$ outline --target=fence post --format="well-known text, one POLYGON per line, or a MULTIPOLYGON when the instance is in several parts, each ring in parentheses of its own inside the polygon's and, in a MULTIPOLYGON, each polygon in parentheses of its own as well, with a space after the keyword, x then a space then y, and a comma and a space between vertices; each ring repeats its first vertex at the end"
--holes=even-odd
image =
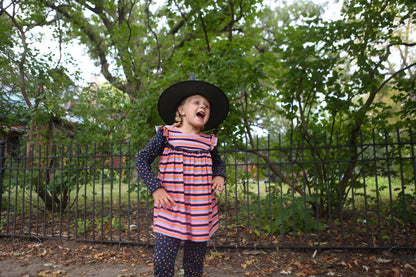
POLYGON ((5 145, 5 141, 0 141, 0 219, 1 217, 2 205, 3 187, 3 178, 4 168, 4 164, 5 158, 4 160, 5 145))

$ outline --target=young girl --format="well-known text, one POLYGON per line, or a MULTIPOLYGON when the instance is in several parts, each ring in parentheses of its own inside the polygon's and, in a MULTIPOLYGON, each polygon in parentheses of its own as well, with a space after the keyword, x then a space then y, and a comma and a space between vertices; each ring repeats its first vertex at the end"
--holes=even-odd
POLYGON ((156 134, 142 150, 139 154, 137 168, 143 181, 151 192, 154 199, 154 218, 153 229, 156 234, 154 261, 154 276, 173 276, 176 257, 181 241, 184 241, 183 265, 185 276, 202 276, 204 259, 207 247, 207 242, 218 228, 218 216, 216 192, 221 193, 224 187, 225 175, 225 167, 218 153, 217 147, 218 139, 213 135, 202 134, 201 131, 215 128, 225 119, 228 113, 228 100, 224 92, 214 85, 204 82, 192 80, 174 84, 163 92, 159 99, 158 106, 159 113, 164 122, 170 125, 157 128, 156 134), (159 171, 157 177, 152 172, 151 165, 157 156, 160 156, 159 165, 159 171))

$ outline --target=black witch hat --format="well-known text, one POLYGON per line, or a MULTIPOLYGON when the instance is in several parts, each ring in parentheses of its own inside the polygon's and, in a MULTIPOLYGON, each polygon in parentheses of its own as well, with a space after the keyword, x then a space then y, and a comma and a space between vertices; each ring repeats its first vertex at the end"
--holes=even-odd
POLYGON ((210 103, 210 116, 208 121, 204 127, 205 130, 213 129, 219 126, 224 121, 228 114, 229 110, 229 104, 228 99, 224 92, 221 89, 214 85, 206 82, 196 80, 195 76, 191 73, 190 80, 176 83, 164 90, 159 98, 158 107, 159 114, 165 123, 169 125, 173 124, 175 121, 175 117, 178 105, 186 98, 193 95, 200 95, 205 97, 210 103))

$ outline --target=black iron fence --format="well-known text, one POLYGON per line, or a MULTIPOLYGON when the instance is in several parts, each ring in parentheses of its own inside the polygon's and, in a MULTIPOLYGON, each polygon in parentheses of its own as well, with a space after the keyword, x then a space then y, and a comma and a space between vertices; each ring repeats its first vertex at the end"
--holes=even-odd
MULTIPOLYGON (((297 139, 293 137, 259 138, 252 145, 233 143, 220 145, 220 151, 227 166, 227 189, 218 196, 221 227, 211 241, 216 247, 327 248, 416 249, 416 183, 415 140, 411 129, 392 133, 374 131, 357 136, 357 140, 352 140, 352 136, 333 136, 329 139, 325 134, 297 139)), ((2 142, 0 146, 0 236, 72 239, 82 241, 134 244, 152 244, 154 236, 152 230, 152 199, 145 186, 138 177, 135 168, 136 157, 140 147, 129 143, 82 145, 13 145, 2 142)))

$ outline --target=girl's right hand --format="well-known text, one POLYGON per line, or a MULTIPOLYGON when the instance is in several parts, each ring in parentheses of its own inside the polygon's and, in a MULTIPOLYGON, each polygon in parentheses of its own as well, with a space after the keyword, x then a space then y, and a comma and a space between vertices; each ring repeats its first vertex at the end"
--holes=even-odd
POLYGON ((157 205, 159 207, 163 206, 168 207, 172 206, 176 204, 172 197, 168 194, 164 188, 157 188, 152 194, 156 206, 157 205))

